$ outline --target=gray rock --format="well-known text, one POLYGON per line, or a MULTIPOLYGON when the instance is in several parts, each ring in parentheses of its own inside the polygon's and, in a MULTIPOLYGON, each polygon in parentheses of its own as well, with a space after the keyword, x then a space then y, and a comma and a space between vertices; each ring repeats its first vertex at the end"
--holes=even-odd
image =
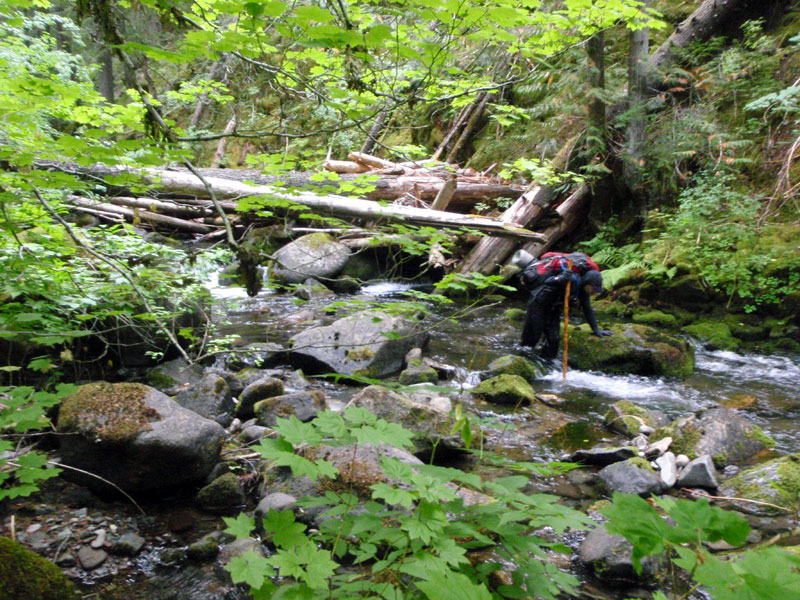
POLYGON ((258 425, 251 425, 243 430, 239 438, 244 442, 249 444, 257 441, 264 437, 269 432, 269 428, 258 425))
POLYGON ((219 554, 220 548, 220 531, 214 531, 204 536, 200 539, 194 542, 187 547, 186 552, 187 557, 193 561, 202 562, 213 560, 219 554))
MULTIPOLYGON (((634 570, 632 558, 633 545, 622 536, 609 534, 604 524, 600 524, 585 537, 578 549, 578 558, 585 565, 591 567, 598 576, 604 579, 635 579, 639 577, 634 570)), ((650 576, 653 572, 653 563, 651 558, 643 558, 642 563, 642 577, 650 576)))
POLYGON ((639 427, 639 433, 646 436, 650 436, 655 430, 656 429, 648 425, 643 425, 639 427))
POLYGON ((337 242, 329 235, 325 233, 312 233, 299 238, 281 248, 273 254, 276 262, 270 272, 270 277, 276 281, 283 283, 299 283, 310 277, 319 279, 334 278, 345 266, 351 253, 349 248, 337 242))
POLYGON ((254 416, 254 405, 259 401, 268 398, 284 394, 284 386, 283 381, 274 377, 264 377, 250 383, 244 388, 239 397, 239 403, 236 408, 235 415, 242 419, 247 419, 254 416))
POLYGON ((202 368, 195 364, 190 365, 184 358, 179 358, 161 364, 150 370, 147 375, 147 383, 160 390, 165 392, 171 389, 184 385, 190 385, 196 383, 202 378, 203 374, 202 368))
POLYGON ((501 374, 510 374, 517 375, 530 382, 542 377, 546 374, 546 369, 540 365, 532 362, 522 356, 514 355, 506 355, 498 358, 491 362, 486 371, 480 374, 482 379, 488 379, 501 374))
POLYGON ((413 385, 421 383, 436 383, 438 380, 438 373, 434 368, 423 364, 411 365, 400 373, 399 382, 402 385, 413 385))
POLYGON ((718 487, 717 473, 711 457, 707 455, 704 455, 691 461, 680 471, 677 482, 678 487, 697 487, 709 489, 714 489, 718 487))
POLYGON ((728 464, 740 464, 765 449, 774 445, 774 441, 764 434, 761 430, 734 411, 723 407, 719 407, 698 412, 694 415, 680 418, 661 431, 675 439, 675 447, 682 449, 691 459, 705 454, 711 456, 716 466, 721 468, 728 464))
POLYGON ((723 482, 720 488, 720 494, 732 498, 745 498, 758 501, 764 504, 732 500, 727 502, 736 510, 761 517, 786 516, 788 512, 769 505, 776 505, 790 509, 792 515, 796 517, 800 508, 800 494, 798 494, 798 482, 800 482, 800 452, 768 461, 750 469, 744 470, 734 477, 723 482))
POLYGON ((106 539, 106 529, 100 529, 95 532, 96 537, 90 543, 90 547, 94 549, 102 548, 105 543, 106 539))
POLYGON ((643 435, 637 435, 631 440, 630 444, 638 449, 638 450, 643 451, 648 447, 649 443, 648 438, 643 435))
MULTIPOLYGON (((104 382, 80 387, 77 395, 63 399, 57 427, 60 437, 62 462, 110 481, 126 491, 147 491, 184 485, 202 481, 217 463, 225 432, 221 425, 181 406, 161 392, 139 384, 109 384, 104 382), (146 409, 147 419, 131 420, 130 414, 146 409), (118 407, 112 412, 105 407, 118 407)), ((91 489, 109 491, 108 485, 99 479, 68 469, 63 475, 91 489)))
POLYGON ((224 378, 215 374, 208 374, 203 377, 201 381, 178 393, 174 398, 176 402, 185 408, 193 411, 206 418, 211 419, 219 423, 224 427, 230 424, 233 419, 234 404, 229 386, 224 378))
POLYGON ((666 453, 674 440, 670 437, 666 437, 649 444, 644 450, 645 455, 649 458, 656 458, 666 453))
POLYGON ((284 347, 276 343, 253 343, 239 348, 225 355, 225 362, 228 368, 238 370, 249 367, 253 368, 262 369, 275 364, 276 361, 281 360, 285 357, 286 351, 284 347))
POLYGON ((620 400, 610 405, 604 417, 604 424, 610 429, 629 437, 633 437, 644 433, 643 427, 652 433, 655 427, 667 425, 669 421, 662 412, 645 409, 628 400, 620 400))
POLYGON ((655 461, 659 468, 659 474, 664 488, 667 489, 673 487, 677 481, 678 471, 674 453, 668 451, 657 459, 655 461))
POLYGON ((418 321, 405 317, 391 315, 378 311, 365 311, 342 318, 327 326, 310 328, 291 338, 291 357, 304 368, 316 372, 334 372, 343 374, 379 378, 398 372, 402 368, 405 354, 413 347, 423 347, 429 337, 418 321))
POLYGON ((303 283, 303 284, 294 289, 294 295, 303 300, 309 301, 315 299, 319 299, 334 296, 334 292, 318 281, 312 278, 308 278, 303 283))
POLYGON ((98 568, 108 558, 108 554, 104 551, 100 549, 93 549, 87 546, 83 546, 78 552, 78 560, 82 568, 88 571, 98 568))
POLYGON ((634 448, 628 447, 617 447, 613 448, 603 447, 597 447, 589 449, 579 449, 568 456, 567 461, 590 465, 609 465, 618 462, 623 461, 636 456, 636 452, 634 448))
POLYGON ((686 466, 690 461, 690 459, 684 454, 678 454, 676 457, 676 463, 678 467, 678 468, 682 468, 686 466))
POLYGON ((265 517, 270 510, 281 511, 293 509, 297 502, 297 498, 291 495, 280 492, 274 492, 262 498, 255 509, 254 513, 257 518, 265 517))
POLYGON ((597 473, 610 491, 642 495, 642 496, 661 492, 662 486, 658 475, 650 469, 641 467, 636 461, 628 460, 608 465, 597 473))
POLYGON ((145 538, 137 534, 129 532, 121 536, 113 545, 111 550, 114 554, 126 556, 136 556, 143 548, 146 542, 145 538))
POLYGON ((277 418, 287 418, 292 415, 303 422, 307 422, 315 418, 320 410, 324 410, 325 406, 324 393, 320 390, 296 392, 268 398, 257 402, 254 407, 255 414, 259 425, 266 427, 275 427, 277 418))

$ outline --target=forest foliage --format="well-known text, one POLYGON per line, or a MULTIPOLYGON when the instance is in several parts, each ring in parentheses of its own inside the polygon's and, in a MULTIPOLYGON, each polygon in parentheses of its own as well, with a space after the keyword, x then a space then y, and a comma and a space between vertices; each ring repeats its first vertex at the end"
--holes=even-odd
MULTIPOLYGON (((201 0, 195 2, 2 0, 0 7, 0 251, 0 337, 9 356, 6 375, 25 369, 42 375, 48 391, 13 385, 0 389, 0 430, 23 434, 47 428, 46 412, 69 390, 52 386, 78 377, 90 362, 102 368, 115 364, 110 348, 120 336, 160 359, 170 344, 195 357, 212 351, 198 321, 181 321, 190 305, 201 318, 209 299, 201 275, 220 253, 191 254, 146 239, 129 225, 82 228, 71 219, 65 200, 69 194, 96 198, 115 186, 143 189, 137 179, 124 171, 99 181, 51 167, 56 163, 83 167, 99 164, 126 168, 204 163, 223 138, 242 164, 270 172, 316 169, 327 154, 342 154, 360 145, 379 113, 392 114, 390 126, 380 139, 381 151, 393 157, 427 156, 459 111, 484 91, 495 93, 488 121, 474 142, 473 165, 486 168, 499 157, 505 175, 526 180, 547 170, 560 147, 586 129, 586 97, 598 97, 610 108, 624 101, 628 32, 648 26, 655 39, 664 39, 682 11, 666 1, 654 11, 633 0, 566 0, 557 4, 535 0, 432 0, 312 2, 201 0), (590 89, 585 76, 585 40, 601 31, 606 32, 606 87, 590 89), (234 116, 234 131, 221 133, 234 116)), ((799 32, 794 8, 782 22, 748 21, 742 30, 689 47, 664 76, 671 86, 647 100, 648 143, 643 161, 645 198, 614 206, 586 247, 608 267, 609 285, 638 269, 666 281, 685 269, 749 311, 778 302, 800 290, 796 153, 800 133, 799 32)), ((353 494, 330 491, 327 525, 312 533, 286 513, 270 513, 262 525, 272 534, 275 552, 269 559, 247 554, 229 566, 236 581, 248 583, 259 597, 335 597, 440 598, 449 589, 455 598, 522 597, 524 590, 546 598, 574 588, 575 581, 545 560, 546 552, 565 550, 526 534, 544 523, 581 528, 586 519, 547 498, 522 494, 519 475, 488 483, 463 472, 386 463, 385 472, 406 486, 373 485, 365 512, 352 514, 353 494), (488 586, 491 568, 465 560, 464 545, 492 547, 519 566, 509 585, 488 586), (494 502, 468 506, 452 492, 454 485, 492 496, 494 502), (345 564, 370 564, 370 579, 341 568, 345 564), (269 574, 274 570, 295 582, 276 590, 269 574)), ((669 550, 678 554, 674 562, 721 598, 775 598, 797 585, 797 560, 769 549, 728 562, 709 557, 701 543, 713 539, 741 543, 747 526, 704 504, 662 503, 658 508, 677 523, 668 527, 651 506, 620 497, 608 512, 614 529, 633 541, 637 558, 669 550)), ((305 460, 295 449, 337 440, 404 445, 408 433, 352 409, 343 415, 324 414, 311 424, 281 422, 276 437, 258 447, 264 457, 311 477, 333 475, 331 465, 305 460)), ((609 124, 602 156, 577 151, 571 169, 599 190, 619 173, 625 124, 636 115, 622 109, 609 124)), ((46 457, 4 440, 0 452, 15 451, 19 458, 0 460, 1 498, 28 495, 56 469, 45 469, 46 457)), ((228 523, 232 533, 247 538, 257 524, 244 515, 228 523)))

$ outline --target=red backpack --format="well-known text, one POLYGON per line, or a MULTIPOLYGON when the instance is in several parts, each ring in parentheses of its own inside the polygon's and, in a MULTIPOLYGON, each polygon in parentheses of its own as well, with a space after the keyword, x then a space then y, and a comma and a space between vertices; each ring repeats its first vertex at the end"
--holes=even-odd
POLYGON ((568 269, 571 260, 571 270, 580 276, 591 270, 599 271, 600 269, 596 262, 584 253, 578 252, 568 253, 548 252, 528 264, 521 273, 521 281, 525 287, 532 289, 544 283, 548 278, 568 269))

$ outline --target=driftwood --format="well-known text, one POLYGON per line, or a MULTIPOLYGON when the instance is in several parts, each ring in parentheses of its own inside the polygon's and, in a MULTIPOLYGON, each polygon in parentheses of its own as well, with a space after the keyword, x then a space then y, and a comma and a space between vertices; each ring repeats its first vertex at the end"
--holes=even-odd
POLYGON ((72 196, 67 201, 80 209, 89 209, 93 215, 97 212, 114 214, 122 216, 133 221, 139 221, 166 228, 194 233, 208 233, 216 229, 214 226, 181 219, 137 208, 130 208, 80 197, 72 196))
MULTIPOLYGON (((482 239, 472 250, 460 265, 460 273, 478 272, 484 274, 490 274, 515 250, 517 243, 511 240, 488 237, 482 239)), ((514 223, 520 226, 534 226, 537 220, 544 214, 555 199, 550 187, 537 185, 524 194, 501 216, 500 221, 507 223, 514 223)))
MULTIPOLYGON (((542 239, 540 235, 513 224, 482 217, 474 217, 451 212, 435 211, 404 206, 382 205, 372 201, 333 195, 321 195, 309 192, 291 194, 270 186, 253 186, 240 182, 206 176, 203 181, 188 172, 150 169, 140 171, 147 183, 164 192, 193 196, 205 196, 208 192, 206 184, 211 187, 226 212, 235 208, 235 202, 222 202, 250 196, 263 196, 276 200, 302 206, 324 216, 366 219, 373 222, 403 222, 418 225, 429 225, 444 228, 469 228, 501 236, 509 236, 531 240, 542 239)), ((108 204, 111 209, 132 211, 133 210, 108 204)), ((277 206, 271 208, 278 211, 287 209, 277 206)), ((167 218, 153 213, 157 217, 167 218)))

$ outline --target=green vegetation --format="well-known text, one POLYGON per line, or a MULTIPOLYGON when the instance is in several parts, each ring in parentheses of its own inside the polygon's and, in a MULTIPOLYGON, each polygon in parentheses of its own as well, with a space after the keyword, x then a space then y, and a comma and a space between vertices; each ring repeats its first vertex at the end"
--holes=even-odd
POLYGON ((77 600, 79 597, 72 584, 56 565, 27 549, 21 544, 7 537, 0 536, 0 564, 4 565, 0 572, 0 600, 19 600, 23 598, 38 598, 44 600, 77 600))

